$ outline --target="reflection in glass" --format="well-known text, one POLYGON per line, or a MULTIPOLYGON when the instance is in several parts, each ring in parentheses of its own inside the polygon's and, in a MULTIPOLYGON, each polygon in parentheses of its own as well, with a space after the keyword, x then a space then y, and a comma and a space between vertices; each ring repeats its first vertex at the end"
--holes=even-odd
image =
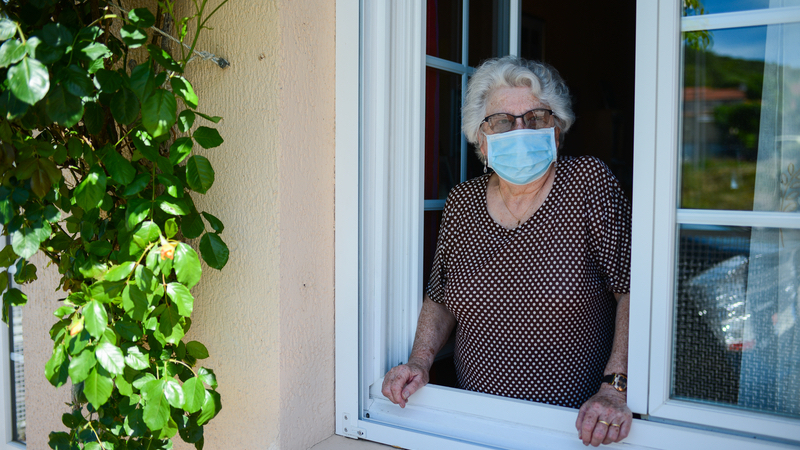
POLYGON ((434 56, 456 62, 462 62, 462 0, 427 0, 427 16, 426 51, 427 55, 434 56))
POLYGON ((460 118, 461 96, 461 76, 429 67, 426 71, 425 181, 425 199, 445 199, 450 189, 460 182, 461 146, 460 118))
POLYGON ((422 288, 424 293, 427 288, 434 257, 438 235, 439 228, 442 216, 442 210, 424 211, 423 254, 423 284, 422 288))
MULTIPOLYGON (((684 0, 683 15, 688 16, 734 12, 739 12, 753 10, 766 9, 770 8, 770 0, 684 0)), ((780 6, 794 6, 785 3, 780 6)))
POLYGON ((13 435, 12 440, 16 442, 26 443, 26 412, 24 366, 23 339, 22 308, 17 306, 10 307, 10 320, 9 333, 11 344, 11 351, 10 355, 11 363, 12 402, 11 400, 12 414, 12 421, 13 425, 12 430, 13 435))
POLYGON ((799 211, 800 180, 800 47, 794 44, 800 41, 800 23, 710 31, 707 43, 691 39, 685 34, 680 208, 773 211, 799 211))
POLYGON ((800 230, 729 227, 705 227, 684 225, 680 227, 675 308, 672 398, 721 404, 758 411, 800 417, 800 326, 797 322, 800 291, 800 230))
POLYGON ((469 5, 469 31, 468 66, 477 67, 483 60, 508 54, 509 42, 509 5, 507 0, 483 0, 479 1, 471 1, 469 5))

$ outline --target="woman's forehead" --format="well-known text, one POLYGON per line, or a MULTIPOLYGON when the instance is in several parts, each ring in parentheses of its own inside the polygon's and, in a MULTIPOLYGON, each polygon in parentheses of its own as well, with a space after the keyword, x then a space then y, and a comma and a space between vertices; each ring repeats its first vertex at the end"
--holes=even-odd
POLYGON ((522 114, 532 109, 547 107, 535 97, 531 91, 530 87, 523 86, 521 87, 501 87, 493 90, 488 96, 486 106, 486 116, 497 113, 508 113, 516 115, 522 114))

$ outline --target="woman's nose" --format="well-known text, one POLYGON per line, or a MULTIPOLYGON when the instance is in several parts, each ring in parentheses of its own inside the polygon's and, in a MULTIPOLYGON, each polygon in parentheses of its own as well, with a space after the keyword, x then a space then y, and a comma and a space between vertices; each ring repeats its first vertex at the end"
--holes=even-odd
POLYGON ((525 128, 524 124, 523 119, 522 117, 515 117, 514 126, 513 124, 512 130, 524 129, 525 128))

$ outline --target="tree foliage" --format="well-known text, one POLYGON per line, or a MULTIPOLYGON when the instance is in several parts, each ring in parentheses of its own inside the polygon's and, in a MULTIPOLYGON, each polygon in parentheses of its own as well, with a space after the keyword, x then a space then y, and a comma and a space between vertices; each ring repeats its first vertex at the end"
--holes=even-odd
POLYGON ((61 418, 69 431, 50 434, 51 449, 169 449, 175 434, 202 450, 204 425, 221 410, 215 373, 197 363, 210 355, 202 342, 186 341, 195 301, 190 289, 202 279, 201 257, 212 268, 221 269, 228 260, 228 249, 220 236, 224 225, 208 211, 198 211, 190 193, 207 194, 216 179, 209 157, 191 154, 195 143, 208 150, 224 143, 214 126, 220 119, 199 112, 200 100, 184 72, 201 31, 217 9, 207 13, 205 0, 192 2, 196 9, 191 17, 175 18, 171 0, 160 1, 154 11, 143 8, 126 11, 118 3, 101 0, 9 0, 0 16, 0 155, 0 222, 12 243, 0 251, 3 317, 7 322, 10 305, 24 305, 28 298, 18 289, 7 284, 11 272, 17 285, 32 282, 38 277, 30 258, 41 251, 58 269, 63 297, 55 314, 59 319, 49 332, 55 346, 44 375, 55 387, 71 382, 78 387, 72 409, 61 418), (195 24, 189 52, 181 45, 158 45, 163 38, 152 30, 168 19, 178 27, 176 39, 185 41, 191 24, 195 24), (199 238, 199 253, 184 241, 199 238), (138 47, 139 62, 133 62, 132 53, 138 47))

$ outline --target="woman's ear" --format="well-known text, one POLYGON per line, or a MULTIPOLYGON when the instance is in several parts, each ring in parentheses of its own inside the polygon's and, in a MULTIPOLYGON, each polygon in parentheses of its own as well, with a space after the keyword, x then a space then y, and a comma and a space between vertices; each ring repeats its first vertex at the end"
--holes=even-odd
POLYGON ((478 146, 480 150, 484 157, 485 159, 487 156, 487 141, 485 135, 481 132, 479 132, 478 137, 478 146))
POLYGON ((558 126, 554 126, 555 130, 554 132, 555 134, 555 138, 556 150, 558 150, 560 145, 560 135, 561 131, 559 127, 558 126))

